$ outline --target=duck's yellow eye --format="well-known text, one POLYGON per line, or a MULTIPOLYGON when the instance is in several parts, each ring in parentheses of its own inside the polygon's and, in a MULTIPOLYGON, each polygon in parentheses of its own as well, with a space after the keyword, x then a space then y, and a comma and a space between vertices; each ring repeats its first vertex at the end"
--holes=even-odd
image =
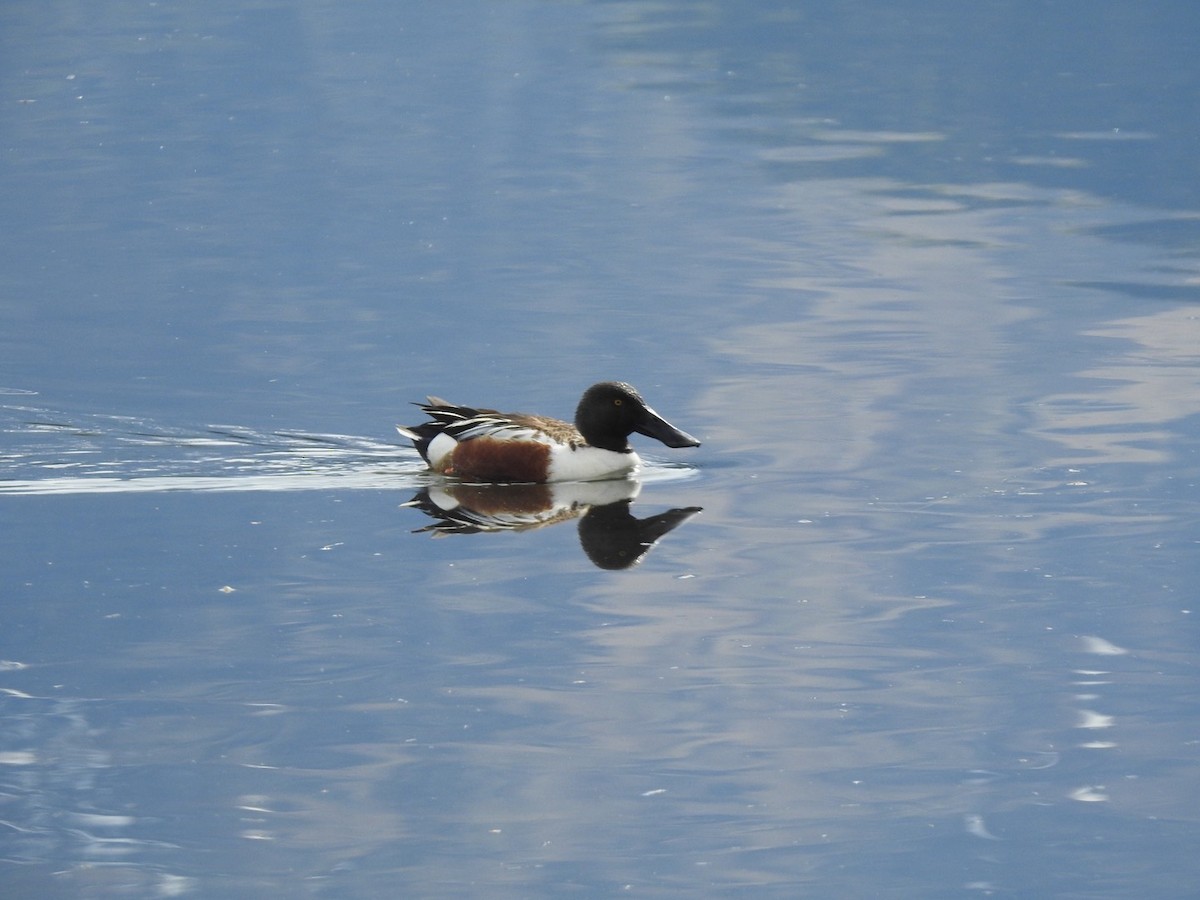
POLYGON ((621 398, 614 398, 613 403, 614 401, 614 405, 618 406, 622 405, 623 402, 621 398))

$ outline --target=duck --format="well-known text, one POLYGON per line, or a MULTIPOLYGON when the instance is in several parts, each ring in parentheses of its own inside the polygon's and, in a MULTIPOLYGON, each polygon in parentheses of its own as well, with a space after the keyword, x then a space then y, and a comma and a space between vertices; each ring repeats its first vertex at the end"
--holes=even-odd
POLYGON ((594 384, 583 393, 575 412, 574 424, 559 419, 524 413, 503 413, 493 409, 455 405, 435 396, 416 404, 431 420, 415 426, 395 426, 400 434, 409 439, 432 472, 473 483, 542 483, 604 480, 628 477, 640 467, 641 460, 628 441, 634 431, 673 448, 699 447, 701 442, 654 411, 632 385, 615 380, 594 384))

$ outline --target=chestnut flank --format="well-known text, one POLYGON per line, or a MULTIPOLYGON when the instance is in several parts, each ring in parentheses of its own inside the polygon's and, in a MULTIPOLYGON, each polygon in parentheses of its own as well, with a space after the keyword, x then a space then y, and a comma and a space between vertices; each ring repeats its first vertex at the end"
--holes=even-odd
POLYGON ((466 480, 476 480, 488 482, 544 482, 549 469, 550 446, 536 441, 522 441, 498 440, 484 437, 466 440, 457 446, 442 465, 442 473, 466 480))

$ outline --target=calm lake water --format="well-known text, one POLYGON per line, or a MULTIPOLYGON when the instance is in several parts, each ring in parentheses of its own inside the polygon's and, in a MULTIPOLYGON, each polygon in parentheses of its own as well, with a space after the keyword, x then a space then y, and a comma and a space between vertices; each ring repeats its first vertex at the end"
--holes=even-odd
POLYGON ((642 896, 1184 898, 1200 885, 1200 564, 1200 60, 1194 2, 585 2, 96 4, 16 1, 0 6, 0 604, 0 893, 6 898, 296 898, 642 896), (558 519, 480 531, 437 514, 451 500, 393 429, 428 392, 461 402, 569 416, 584 386, 611 377, 630 381, 703 447, 676 451, 636 438, 647 465, 640 481, 539 493, 458 491, 469 508, 558 509, 558 519))

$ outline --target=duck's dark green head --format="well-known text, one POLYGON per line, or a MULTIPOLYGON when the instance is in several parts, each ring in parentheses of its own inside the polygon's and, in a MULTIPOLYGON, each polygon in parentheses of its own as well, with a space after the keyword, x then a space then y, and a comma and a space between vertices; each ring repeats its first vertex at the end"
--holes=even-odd
POLYGON ((637 390, 631 385, 621 382, 603 382, 591 386, 584 394, 576 410, 575 424, 589 445, 619 452, 629 450, 628 437, 635 432, 653 438, 672 448, 697 447, 701 441, 672 425, 647 405, 637 390))

